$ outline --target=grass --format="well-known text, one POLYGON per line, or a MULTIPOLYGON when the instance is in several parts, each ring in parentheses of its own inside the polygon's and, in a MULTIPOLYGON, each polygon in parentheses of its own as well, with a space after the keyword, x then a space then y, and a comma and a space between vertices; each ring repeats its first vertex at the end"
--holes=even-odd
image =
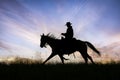
POLYGON ((43 65, 40 63, 24 64, 26 63, 12 63, 8 65, 8 64, 1 63, 0 66, 0 74, 1 78, 0 80, 6 80, 4 79, 15 80, 53 80, 51 79, 59 80, 57 79, 62 80, 120 80, 120 63, 116 63, 102 64, 82 64, 84 63, 76 64, 71 63, 69 64, 58 64, 60 63, 56 64, 49 64, 43 65), (4 76, 6 77, 3 77, 4 76))
POLYGON ((69 63, 62 65, 64 64, 56 63, 51 63, 43 65, 41 63, 44 61, 40 60, 33 60, 25 58, 21 58, 17 57, 14 59, 15 60, 10 62, 6 61, 2 63, 0 63, 0 80, 6 80, 4 79, 13 80, 39 80, 53 80, 51 79, 59 80, 57 79, 66 80, 84 80, 120 80, 119 73, 120 75, 120 63, 110 62, 112 63, 102 64, 93 64, 75 63, 69 63))

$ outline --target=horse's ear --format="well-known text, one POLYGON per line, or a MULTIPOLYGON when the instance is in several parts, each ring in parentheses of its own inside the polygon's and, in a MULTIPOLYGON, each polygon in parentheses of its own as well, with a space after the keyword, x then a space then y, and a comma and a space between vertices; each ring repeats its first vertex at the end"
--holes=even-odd
POLYGON ((39 36, 44 36, 44 33, 41 35, 39 36))
POLYGON ((44 33, 41 35, 39 36, 44 36, 44 33))

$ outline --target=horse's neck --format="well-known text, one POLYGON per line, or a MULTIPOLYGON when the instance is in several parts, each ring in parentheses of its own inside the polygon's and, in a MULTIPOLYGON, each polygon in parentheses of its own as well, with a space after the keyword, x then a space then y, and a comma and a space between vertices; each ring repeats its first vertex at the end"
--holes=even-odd
POLYGON ((47 43, 52 47, 53 47, 56 41, 55 39, 49 38, 48 39, 47 43))

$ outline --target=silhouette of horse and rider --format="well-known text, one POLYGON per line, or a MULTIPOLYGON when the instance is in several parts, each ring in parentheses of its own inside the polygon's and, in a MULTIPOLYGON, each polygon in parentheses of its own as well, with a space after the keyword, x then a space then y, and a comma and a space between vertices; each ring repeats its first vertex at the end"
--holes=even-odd
POLYGON ((77 40, 76 38, 73 38, 74 32, 73 34, 73 29, 70 22, 68 22, 66 23, 67 29, 66 33, 61 33, 61 35, 65 36, 61 38, 63 39, 58 39, 55 37, 54 36, 54 35, 47 34, 47 35, 42 34, 41 36, 41 40, 40 40, 41 42, 40 47, 42 48, 46 46, 47 43, 52 49, 52 51, 51 55, 42 63, 44 64, 50 59, 56 55, 58 55, 60 58, 63 64, 64 64, 64 60, 69 60, 65 58, 62 56, 66 54, 68 55, 73 53, 77 51, 80 53, 81 53, 82 56, 85 61, 85 63, 88 63, 88 58, 93 64, 94 62, 91 56, 89 56, 89 54, 87 52, 87 46, 88 46, 95 52, 99 55, 100 55, 100 53, 90 42, 86 41, 77 40))

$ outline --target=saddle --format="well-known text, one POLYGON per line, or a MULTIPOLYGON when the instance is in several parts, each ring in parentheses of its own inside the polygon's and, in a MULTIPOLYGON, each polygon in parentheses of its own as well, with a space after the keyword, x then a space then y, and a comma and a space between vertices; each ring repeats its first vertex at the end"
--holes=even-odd
POLYGON ((62 37, 61 40, 63 45, 64 44, 69 45, 74 43, 78 40, 75 38, 67 39, 62 37))
POLYGON ((68 38, 61 37, 61 40, 73 41, 78 40, 76 38, 66 39, 68 38))

